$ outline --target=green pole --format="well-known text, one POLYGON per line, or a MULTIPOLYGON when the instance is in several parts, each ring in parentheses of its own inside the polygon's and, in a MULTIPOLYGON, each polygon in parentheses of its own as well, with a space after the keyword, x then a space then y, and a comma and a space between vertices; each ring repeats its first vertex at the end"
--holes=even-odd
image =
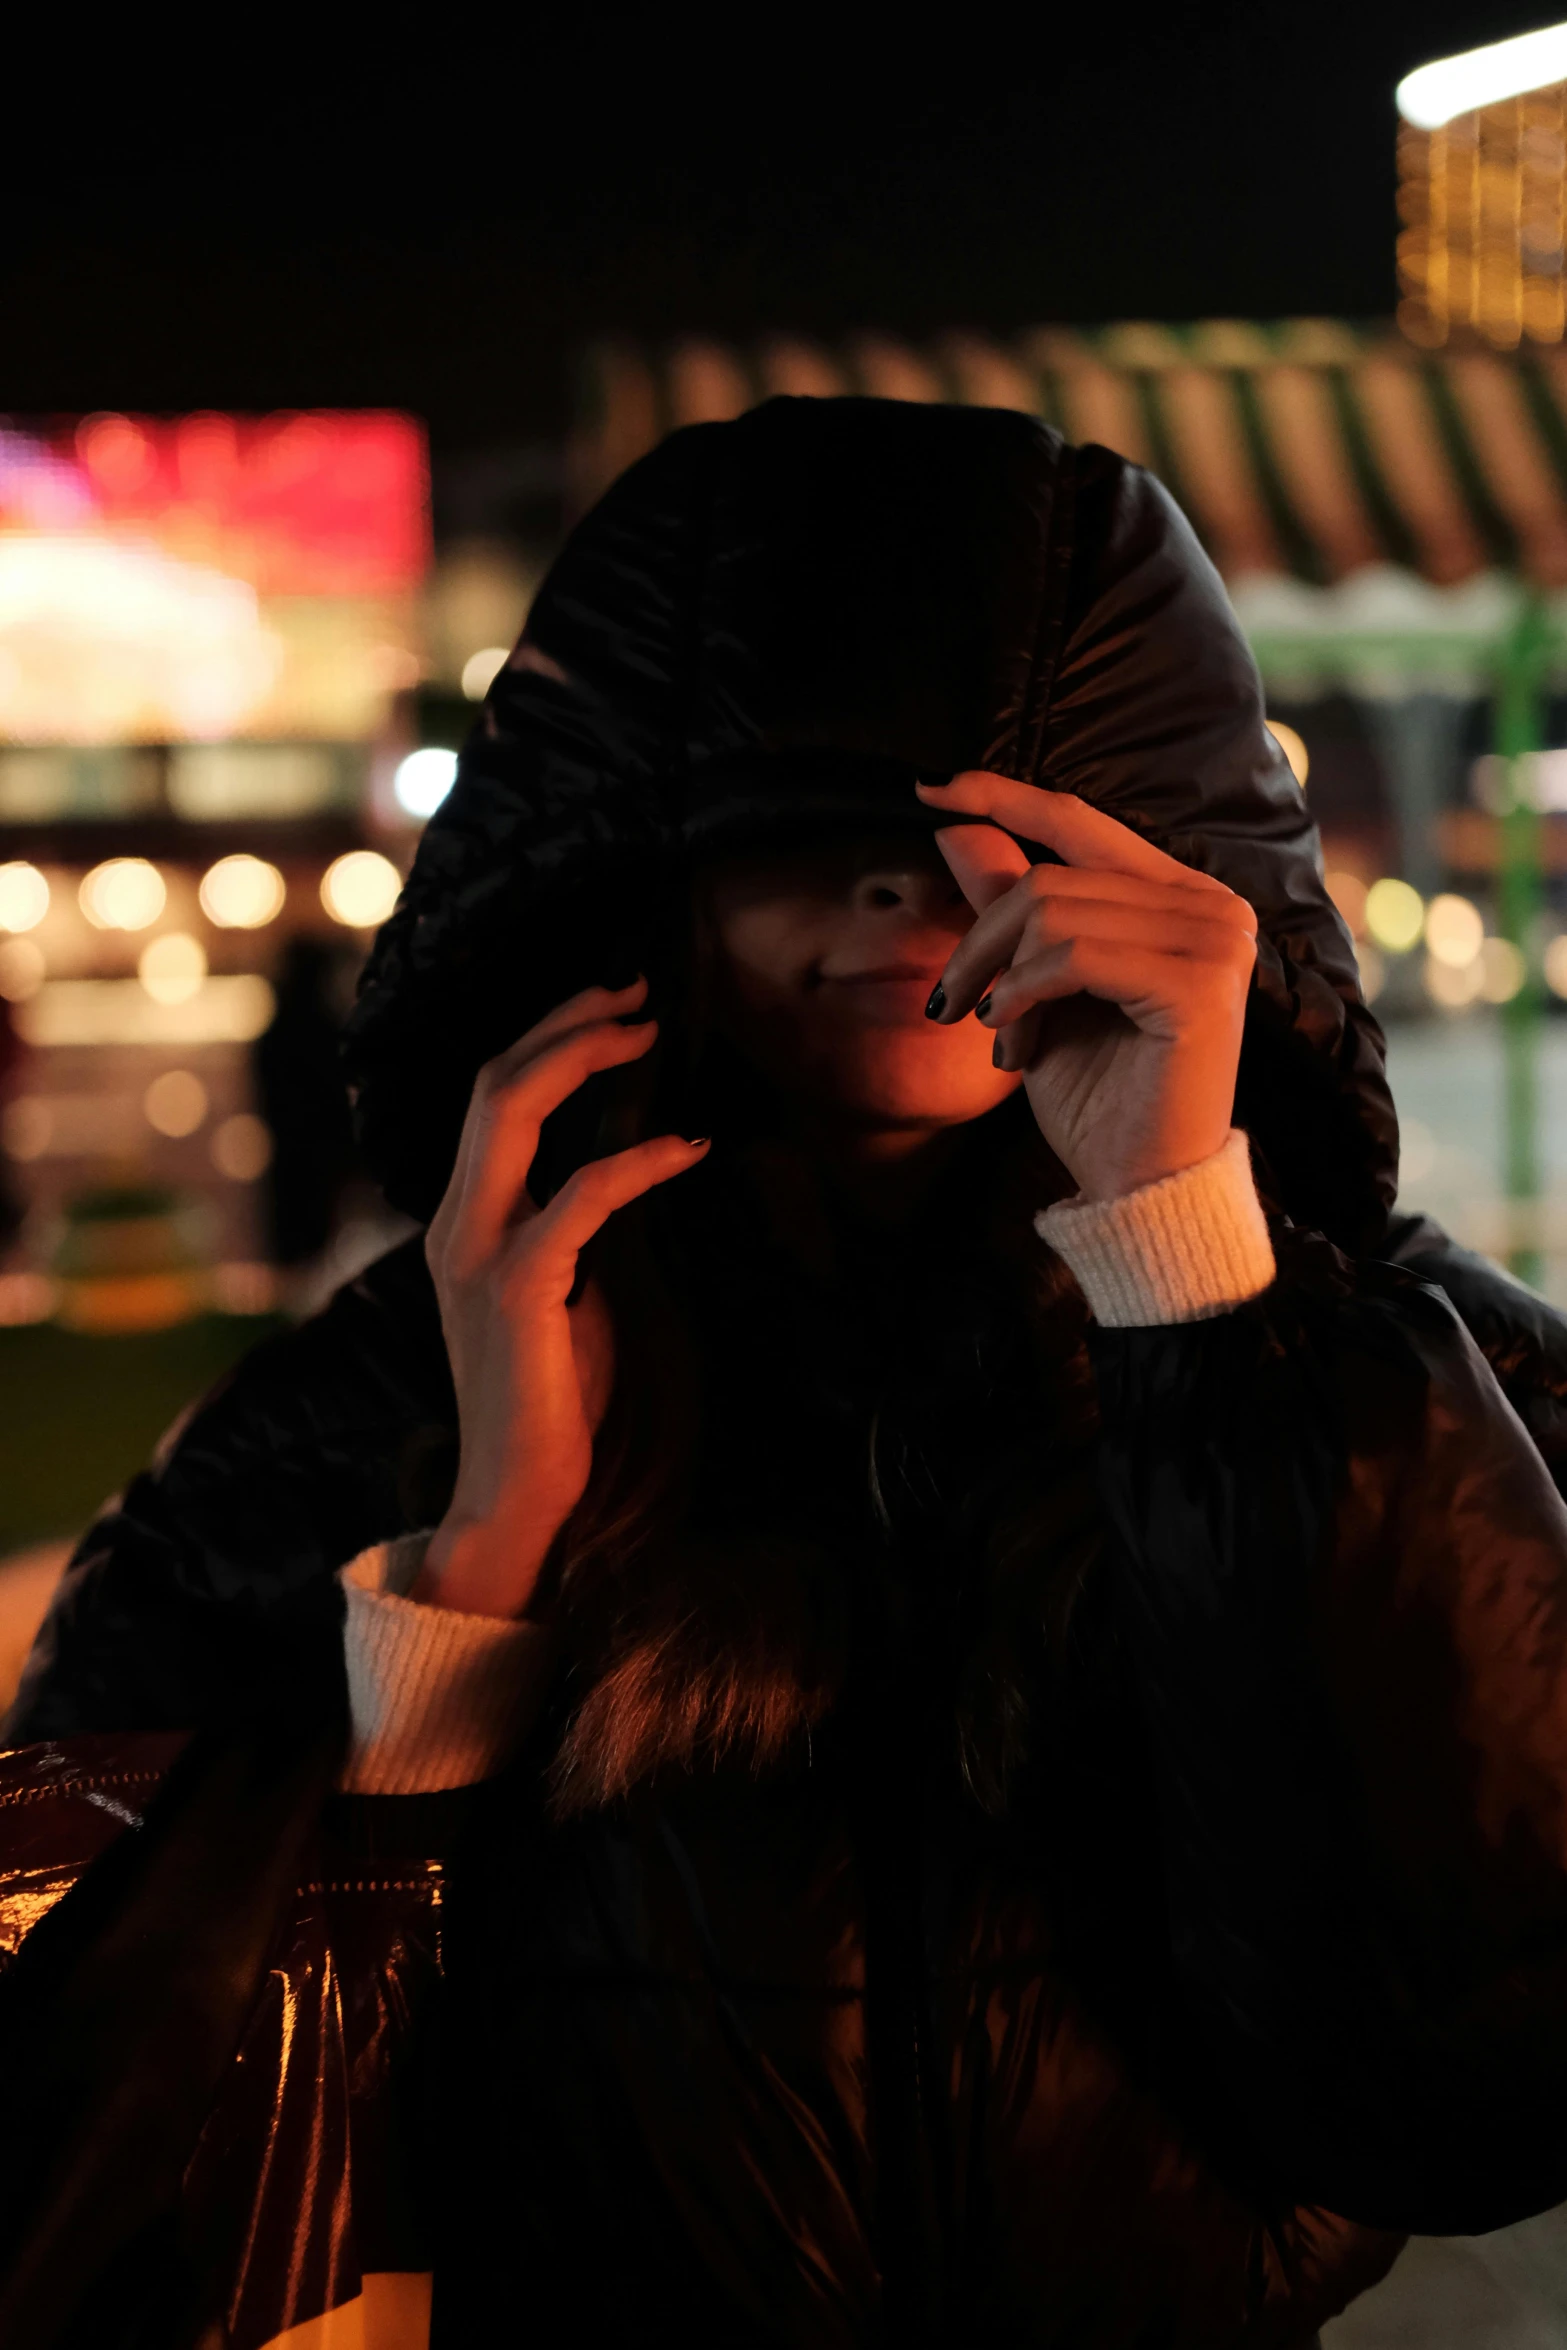
POLYGON ((1525 787, 1523 760, 1544 747, 1546 680, 1556 641, 1542 597, 1527 592, 1501 649, 1495 716, 1495 749, 1508 768, 1498 867, 1498 923, 1500 935, 1516 946, 1524 959, 1523 983, 1502 1008, 1504 1060, 1504 1179, 1511 1215, 1510 1271, 1537 1287, 1543 1275, 1536 1220, 1541 1184, 1539 1139, 1538 1046, 1544 1011, 1540 969, 1544 901, 1540 815, 1525 787))

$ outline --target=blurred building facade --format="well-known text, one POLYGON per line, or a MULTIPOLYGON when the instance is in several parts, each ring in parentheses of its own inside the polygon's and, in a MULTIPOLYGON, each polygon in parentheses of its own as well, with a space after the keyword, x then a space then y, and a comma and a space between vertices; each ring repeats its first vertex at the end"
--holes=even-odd
POLYGON ((1499 349, 1561 342, 1567 323, 1563 247, 1567 184, 1567 84, 1560 82, 1462 112, 1430 128, 1406 121, 1398 137, 1400 322, 1413 341, 1434 348, 1472 337, 1499 349))
POLYGON ((1559 24, 1419 66, 1398 85, 1399 325, 1421 347, 1479 345, 1505 350, 1561 342, 1567 327, 1567 25, 1559 24))
POLYGON ((411 752, 451 757, 532 593, 532 539, 551 530, 552 465, 520 451, 458 465, 433 500, 424 431, 413 418, 362 413, 14 419, 0 427, 0 1121, 6 1168, 0 1319, 61 1310, 107 1327, 156 1321, 204 1303, 257 1306, 276 1292, 267 1268, 331 1226, 353 1169, 338 1134, 312 1154, 287 1106, 314 1086, 368 937, 393 900, 425 805, 398 783, 411 752), (432 523, 448 523, 439 558, 432 523))

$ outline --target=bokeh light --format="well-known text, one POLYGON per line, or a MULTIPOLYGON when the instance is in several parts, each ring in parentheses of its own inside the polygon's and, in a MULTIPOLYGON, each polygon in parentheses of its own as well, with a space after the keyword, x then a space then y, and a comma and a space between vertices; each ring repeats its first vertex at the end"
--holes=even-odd
POLYGON ((1522 989, 1527 978, 1527 961, 1521 949, 1512 941, 1497 936, 1485 939, 1479 962, 1481 979, 1480 994, 1487 1003, 1498 1005, 1511 1001, 1522 989))
POLYGON ((25 861, 0 862, 0 928, 15 932, 23 932, 33 928, 43 919, 49 908, 50 892, 48 881, 38 868, 25 861))
POLYGON ((1354 938, 1364 937, 1366 921, 1367 886, 1355 873, 1345 870, 1330 870, 1325 877, 1325 885, 1332 900, 1354 938))
POLYGON ((42 950, 32 938, 14 937, 0 944, 0 996, 11 1002, 27 1002, 37 994, 47 975, 47 962, 42 950))
POLYGON ((218 928, 262 928, 282 911, 286 896, 284 877, 276 866, 256 856, 239 852, 222 858, 209 868, 200 883, 199 898, 204 915, 218 928))
POLYGON ((158 1003, 173 1004, 187 1001, 199 992, 207 974, 207 956, 198 939, 185 932, 169 932, 154 938, 141 952, 137 970, 144 990, 158 1003))
POLYGON ((1427 954, 1423 975, 1426 990, 1431 1000, 1446 1011, 1465 1009, 1479 997, 1483 983, 1483 968, 1479 955, 1462 964, 1444 961, 1433 954, 1427 954))
POLYGON ((475 651, 464 664, 461 673, 461 690, 466 698, 473 701, 483 701, 494 679, 507 662, 508 648, 491 646, 475 651))
POLYGON ((271 1133, 265 1122, 254 1114, 241 1112, 228 1117, 219 1124, 212 1137, 211 1158, 218 1172, 230 1180, 253 1181, 263 1174, 271 1162, 273 1149, 271 1133))
POLYGON ((1420 893, 1404 880, 1394 877, 1383 877, 1372 884, 1367 893, 1365 915, 1367 930, 1377 945, 1391 953, 1404 953, 1413 948, 1420 938, 1425 918, 1425 905, 1420 893))
POLYGON ((359 849, 340 856, 327 869, 321 883, 321 901, 332 919, 348 927, 367 929, 376 927, 392 912, 402 885, 396 866, 379 852, 359 849))
POLYGON ((1356 954, 1362 996, 1368 1004, 1374 1002, 1382 992, 1386 978, 1386 965, 1383 955, 1376 945, 1368 940, 1357 941, 1356 954))
POLYGON ((1294 727, 1270 717, 1265 723, 1284 755, 1298 784, 1304 792, 1309 772, 1309 753, 1301 735, 1294 727))
POLYGON ((1429 953, 1438 963, 1461 970, 1474 963, 1481 953, 1484 941, 1484 923, 1478 908, 1462 895, 1445 893, 1433 897, 1425 913, 1425 939, 1429 953))
POLYGON ((7 1156, 24 1163, 36 1160, 47 1152, 53 1136, 54 1119, 48 1101, 37 1095, 24 1095, 7 1104, 0 1116, 0 1131, 7 1156))
POLYGON ((167 894, 162 876, 150 861, 133 856, 110 859, 90 869, 79 886, 79 901, 85 917, 97 928, 132 932, 149 927, 164 911, 167 894))
POLYGON ((1567 931, 1552 937, 1545 947, 1543 959, 1543 972, 1548 987, 1558 997, 1567 998, 1567 931))
POLYGON ((206 1088, 192 1071, 173 1068, 162 1073, 149 1084, 143 1099, 143 1110, 148 1123, 159 1133, 174 1139, 184 1138, 195 1132, 206 1118, 209 1104, 206 1088))
POLYGON ((422 821, 433 814, 450 792, 456 775, 459 754, 450 749, 427 747, 411 752, 401 761, 394 774, 393 792, 399 806, 406 813, 422 821))
POLYGON ((1395 87, 1395 103, 1404 119, 1426 130, 1437 129, 1457 115, 1567 80, 1567 24, 1558 23, 1428 62, 1407 73, 1395 87))

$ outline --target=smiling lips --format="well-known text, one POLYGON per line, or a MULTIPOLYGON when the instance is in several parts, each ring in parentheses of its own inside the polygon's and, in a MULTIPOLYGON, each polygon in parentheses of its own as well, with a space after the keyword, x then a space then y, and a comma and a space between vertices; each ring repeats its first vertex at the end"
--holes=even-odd
POLYGON ((943 966, 931 963, 895 962, 851 972, 820 972, 819 983, 839 991, 836 997, 847 1015, 873 1025, 925 1024, 924 1007, 943 966))

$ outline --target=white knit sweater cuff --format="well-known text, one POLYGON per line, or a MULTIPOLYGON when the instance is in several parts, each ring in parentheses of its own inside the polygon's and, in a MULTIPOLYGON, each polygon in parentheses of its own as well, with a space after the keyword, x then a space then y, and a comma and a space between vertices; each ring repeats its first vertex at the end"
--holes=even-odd
POLYGON ((1252 1176, 1246 1136, 1235 1128, 1211 1158, 1113 1200, 1061 1202, 1035 1217, 1036 1231, 1067 1262, 1097 1322, 1110 1328, 1167 1325, 1217 1317, 1264 1291, 1275 1278, 1275 1256, 1252 1176))
POLYGON ((345 1645, 352 1732, 348 1760, 340 1783, 345 1792, 387 1795, 428 1793, 468 1785, 495 1775, 505 1764, 537 1712, 552 1661, 553 1642, 542 1627, 417 1603, 404 1596, 420 1571, 430 1536, 422 1532, 374 1546, 339 1572, 346 1598, 345 1645))

